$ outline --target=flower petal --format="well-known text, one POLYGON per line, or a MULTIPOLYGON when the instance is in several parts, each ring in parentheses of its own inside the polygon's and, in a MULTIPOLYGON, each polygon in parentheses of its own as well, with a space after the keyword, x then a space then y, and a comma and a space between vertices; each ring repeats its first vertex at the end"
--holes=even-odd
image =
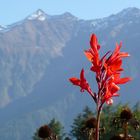
POLYGON ((122 61, 123 60, 119 59, 115 61, 114 60, 113 65, 112 63, 110 67, 112 71, 116 71, 120 69, 121 69, 122 61))
POLYGON ((109 87, 110 91, 112 94, 112 96, 114 92, 115 94, 119 89, 120 91, 120 87, 118 86, 114 83, 113 84, 112 82, 111 87, 109 87))
POLYGON ((98 42, 97 38, 95 34, 92 34, 91 37, 90 42, 91 48, 95 48, 96 47, 97 49, 98 42))
POLYGON ((98 49, 100 49, 100 44, 99 46, 97 38, 95 34, 92 34, 90 41, 90 45, 95 54, 98 54, 98 49))
POLYGON ((124 52, 120 52, 119 55, 119 57, 126 57, 130 56, 129 53, 124 52))
POLYGON ((115 80, 115 84, 124 84, 132 80, 132 78, 128 77, 124 77, 126 78, 121 78, 116 81, 115 80))
POLYGON ((80 79, 81 81, 86 80, 84 76, 84 69, 82 69, 80 75, 80 79))
POLYGON ((84 53, 88 60, 92 62, 93 56, 91 53, 92 52, 90 52, 86 50, 85 49, 84 53))
POLYGON ((80 80, 78 79, 79 78, 73 77, 68 80, 74 85, 80 86, 80 80))
POLYGON ((113 104, 113 99, 111 98, 107 100, 106 99, 106 104, 111 105, 113 104))

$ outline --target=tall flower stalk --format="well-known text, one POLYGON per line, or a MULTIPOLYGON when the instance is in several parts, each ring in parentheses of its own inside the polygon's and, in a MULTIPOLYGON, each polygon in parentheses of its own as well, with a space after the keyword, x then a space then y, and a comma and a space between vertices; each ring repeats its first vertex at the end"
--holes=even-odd
POLYGON ((98 90, 97 92, 93 92, 88 82, 85 77, 84 73, 84 69, 82 69, 80 74, 80 78, 73 77, 69 79, 72 84, 80 87, 81 89, 80 91, 82 92, 87 91, 87 92, 92 98, 96 105, 97 113, 96 120, 97 118, 96 132, 95 137, 96 139, 94 140, 99 140, 99 139, 100 117, 102 108, 104 104, 105 103, 109 105, 113 105, 113 101, 112 97, 120 96, 119 95, 118 90, 119 92, 120 88, 118 85, 126 83, 132 79, 129 77, 127 77, 121 78, 121 74, 124 70, 122 67, 122 58, 128 57, 129 55, 128 53, 120 51, 122 44, 116 44, 116 47, 114 51, 113 52, 109 51, 106 53, 101 57, 100 56, 99 52, 101 47, 100 46, 98 42, 98 40, 95 34, 92 34, 91 36, 90 43, 90 47, 89 49, 84 51, 84 53, 87 58, 91 63, 91 67, 90 70, 95 73, 96 80, 98 88, 98 90))

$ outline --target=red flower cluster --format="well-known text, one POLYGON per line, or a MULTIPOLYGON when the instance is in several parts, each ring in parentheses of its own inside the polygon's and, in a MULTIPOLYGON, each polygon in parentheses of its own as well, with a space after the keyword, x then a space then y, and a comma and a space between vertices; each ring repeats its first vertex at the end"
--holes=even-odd
POLYGON ((100 48, 97 38, 95 34, 92 34, 90 42, 90 46, 91 46, 88 50, 84 51, 85 54, 87 58, 91 63, 92 65, 90 69, 91 71, 95 72, 96 76, 96 80, 98 85, 98 93, 93 93, 84 75, 84 71, 83 69, 81 70, 80 79, 73 77, 69 79, 74 85, 82 87, 81 88, 81 92, 83 92, 85 90, 92 96, 96 103, 101 104, 99 105, 104 104, 105 101, 108 104, 112 104, 113 102, 112 97, 117 96, 119 96, 118 92, 120 89, 119 84, 123 84, 131 80, 131 78, 129 77, 121 78, 121 72, 123 71, 122 66, 122 58, 130 56, 129 55, 129 54, 125 52, 120 52, 120 50, 122 45, 120 42, 119 46, 117 43, 115 50, 111 53, 110 51, 106 53, 103 57, 100 58, 99 52, 100 48))

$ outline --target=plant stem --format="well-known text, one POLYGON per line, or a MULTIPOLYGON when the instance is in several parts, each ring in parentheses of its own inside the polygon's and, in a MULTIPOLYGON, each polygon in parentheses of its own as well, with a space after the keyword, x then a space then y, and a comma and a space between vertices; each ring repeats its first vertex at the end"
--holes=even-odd
POLYGON ((125 122, 124 127, 124 134, 125 140, 127 138, 128 134, 128 126, 127 122, 125 122))
POLYGON ((98 104, 97 107, 97 123, 96 127, 95 140, 99 140, 100 131, 99 133, 100 125, 100 119, 102 106, 103 105, 102 103, 98 109, 98 104))

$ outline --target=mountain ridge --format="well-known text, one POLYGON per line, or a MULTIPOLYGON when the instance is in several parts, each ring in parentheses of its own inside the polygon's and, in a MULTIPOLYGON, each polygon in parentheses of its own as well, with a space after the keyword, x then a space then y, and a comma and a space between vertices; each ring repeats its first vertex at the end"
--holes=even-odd
MULTIPOLYGON (((76 20, 84 20, 86 19, 79 18, 73 15, 69 12, 65 12, 61 14, 57 15, 49 15, 41 9, 37 9, 37 10, 23 19, 23 20, 15 22, 16 23, 12 23, 9 25, 1 25, 0 24, 1 28, 0 32, 3 32, 5 29, 5 31, 11 28, 12 27, 14 27, 23 23, 24 21, 29 20, 38 20, 38 16, 43 16, 43 19, 41 20, 49 19, 47 20, 51 19, 56 18, 66 17, 64 16, 69 17, 70 17, 76 20)), ((115 14, 112 14, 112 15, 101 18, 91 19, 86 21, 92 21, 92 20, 96 21, 94 20, 100 21, 105 20, 112 17, 117 16, 123 15, 122 19, 123 18, 125 17, 123 16, 127 16, 124 14, 127 14, 128 17, 129 13, 133 13, 132 12, 134 13, 133 16, 140 14, 140 9, 135 7, 131 7, 124 9, 121 11, 115 14)))

